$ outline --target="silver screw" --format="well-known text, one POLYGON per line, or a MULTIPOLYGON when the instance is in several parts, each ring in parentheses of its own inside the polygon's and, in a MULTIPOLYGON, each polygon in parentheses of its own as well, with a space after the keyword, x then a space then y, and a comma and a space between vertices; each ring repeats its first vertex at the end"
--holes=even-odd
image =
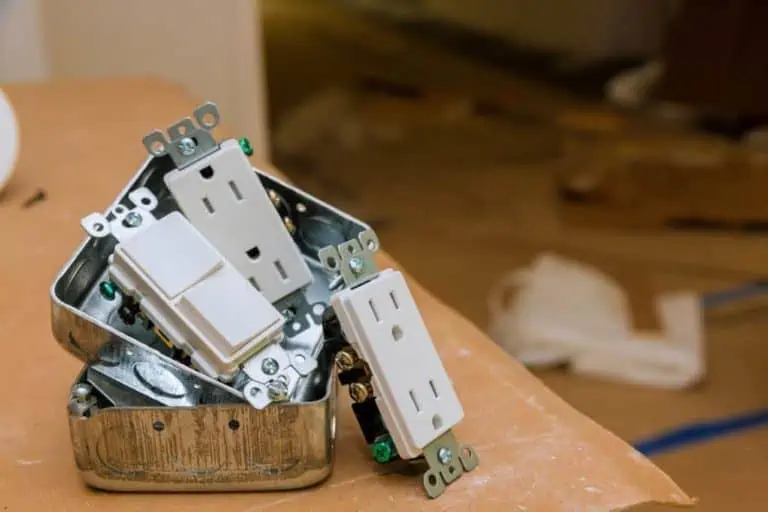
POLYGON ((142 216, 138 213, 133 211, 127 214, 123 220, 123 225, 130 228, 134 228, 139 226, 142 224, 143 220, 142 216))
POLYGON ((447 447, 441 447, 437 453, 437 457, 441 464, 447 464, 453 459, 453 454, 451 449, 447 447))
POLYGON ((72 390, 72 395, 75 401, 79 403, 85 402, 89 397, 92 391, 92 387, 88 384, 84 383, 81 383, 74 386, 72 390))
POLYGON ((349 267, 355 275, 360 275, 365 268, 365 262, 359 257, 353 257, 349 262, 349 267))
POLYGON ((261 367, 263 372, 268 375, 272 375, 276 374, 279 369, 279 365, 277 361, 273 358, 266 358, 262 363, 261 367))
POLYGON ((177 147, 183 156, 191 156, 195 151, 197 145, 193 139, 189 137, 184 137, 177 143, 177 147))
POLYGON ((280 401, 285 400, 288 396, 288 387, 285 381, 279 380, 271 380, 267 385, 267 393, 270 400, 275 401, 280 401))

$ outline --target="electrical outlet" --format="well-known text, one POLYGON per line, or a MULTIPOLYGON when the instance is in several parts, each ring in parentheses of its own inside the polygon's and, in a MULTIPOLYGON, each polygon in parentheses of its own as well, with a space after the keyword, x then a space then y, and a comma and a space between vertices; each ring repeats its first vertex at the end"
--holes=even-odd
POLYGON ((188 219, 245 278, 272 303, 310 284, 312 280, 311 272, 260 181, 237 142, 231 139, 222 142, 219 149, 183 168, 167 173, 165 182, 179 206, 188 219))
POLYGON ((137 300, 142 311, 167 338, 190 355, 194 365, 209 376, 223 380, 231 380, 239 370, 240 366, 262 348, 281 339, 284 318, 259 292, 255 290, 231 264, 178 212, 173 212, 117 245, 108 271, 111 278, 125 294, 137 300))
POLYGON ((361 357, 370 365, 376 401, 401 457, 410 459, 421 455, 425 447, 447 432, 463 418, 463 410, 403 276, 400 272, 388 268, 360 286, 345 289, 334 295, 332 304, 346 337, 361 357))

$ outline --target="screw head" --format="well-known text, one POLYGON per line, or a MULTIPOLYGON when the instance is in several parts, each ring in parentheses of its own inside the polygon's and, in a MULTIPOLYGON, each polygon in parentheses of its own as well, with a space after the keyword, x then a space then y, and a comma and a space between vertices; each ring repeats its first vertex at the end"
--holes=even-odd
POLYGON ((381 464, 385 464, 391 460, 395 454, 395 450, 391 437, 387 436, 377 440, 371 447, 372 454, 375 461, 381 464))
POLYGON ((277 361, 273 358, 267 358, 263 360, 261 367, 262 371, 267 375, 272 375, 276 374, 279 369, 279 365, 277 361))
POLYGON ((92 386, 86 383, 79 383, 73 387, 72 391, 72 395, 75 401, 81 403, 85 402, 91 394, 92 390, 92 386))
POLYGON ((284 400, 288 398, 288 387, 286 382, 282 380, 271 380, 267 385, 267 393, 270 400, 275 401, 280 401, 284 400))
POLYGON ((437 457, 440 463, 444 464, 448 464, 452 460, 453 456, 452 450, 447 447, 441 447, 437 453, 437 457))
POLYGON ((353 368, 355 362, 355 358, 353 354, 346 350, 342 350, 337 354, 336 359, 336 365, 340 371, 347 371, 353 368))
POLYGON ((184 137, 177 143, 177 147, 183 156, 191 156, 195 152, 197 145, 193 139, 189 137, 184 137))
POLYGON ((284 225, 289 233, 292 235, 295 234, 296 230, 296 226, 292 219, 289 217, 284 217, 283 220, 284 225))
POLYGON ((125 216, 122 223, 125 227, 134 228, 139 226, 142 224, 143 220, 142 216, 138 212, 132 211, 125 216))
POLYGON ((103 298, 110 301, 115 299, 117 290, 115 284, 111 281, 102 281, 99 286, 99 291, 103 298))
POLYGON ((252 146, 250 142, 247 138, 244 137, 239 139, 238 143, 239 143, 241 149, 245 155, 249 157, 253 155, 254 151, 252 146))
POLYGON ((364 384, 359 382, 355 382, 350 385, 349 389, 350 397, 357 403, 365 401, 369 396, 369 392, 368 387, 364 384))
POLYGON ((363 259, 359 257, 354 257, 350 259, 348 264, 351 271, 356 275, 360 275, 364 271, 365 267, 365 263, 363 259))

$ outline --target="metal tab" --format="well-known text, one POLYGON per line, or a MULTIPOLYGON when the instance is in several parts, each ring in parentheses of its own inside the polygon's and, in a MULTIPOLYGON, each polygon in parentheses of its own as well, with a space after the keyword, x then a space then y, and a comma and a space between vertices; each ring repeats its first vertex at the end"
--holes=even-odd
POLYGON ((194 111, 193 115, 197 123, 197 127, 190 117, 184 118, 168 128, 167 136, 160 130, 154 130, 143 139, 143 144, 151 156, 158 157, 169 155, 177 168, 182 168, 215 151, 218 146, 211 132, 219 123, 220 116, 216 105, 211 102, 207 102, 194 111))
POLYGON ((379 249, 379 241, 373 230, 369 229, 360 233, 356 239, 352 239, 342 243, 336 247, 330 246, 322 248, 318 253, 318 258, 326 270, 339 273, 347 287, 352 288, 374 277, 378 271, 373 254, 379 249))
POLYGON ((475 469, 479 463, 476 453, 472 447, 468 445, 460 446, 451 429, 423 448, 423 454, 429 468, 423 475, 423 487, 428 497, 437 499, 445 490, 446 486, 454 482, 464 473, 475 469))

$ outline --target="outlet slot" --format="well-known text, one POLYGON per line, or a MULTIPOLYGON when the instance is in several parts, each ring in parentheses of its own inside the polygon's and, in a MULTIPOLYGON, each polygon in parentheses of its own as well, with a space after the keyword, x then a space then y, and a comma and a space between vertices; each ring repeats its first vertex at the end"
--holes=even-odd
POLYGON ((414 406, 415 410, 419 413, 421 412, 421 409, 413 389, 411 389, 410 391, 409 389, 409 394, 414 406))
POLYGON ((381 320, 374 304, 372 299, 368 301, 368 302, 370 309, 375 319, 378 323, 381 323, 381 320))
POLYGON ((443 426, 443 422, 442 418, 439 414, 435 414, 432 418, 432 424, 434 429, 436 430, 440 430, 443 426))
POLYGON ((278 273, 283 281, 288 281, 289 278, 287 274, 280 261, 281 260, 274 260, 274 265, 278 273))
POLYGON ((214 172, 212 167, 208 166, 203 168, 199 171, 201 177, 206 180, 210 180, 214 176, 214 172))
POLYGON ((398 325, 394 325, 392 328, 392 336, 395 342, 399 341, 403 338, 404 334, 403 329, 398 325))
POLYGON ((232 190, 233 194, 238 202, 243 200, 243 197, 241 192, 239 188, 235 182, 231 180, 228 183, 231 190, 232 190))
POLYGON ((439 398, 439 394, 435 385, 434 380, 430 379, 429 382, 429 384, 435 398, 439 398))
POLYGON ((207 197, 202 197, 202 202, 209 214, 214 214, 215 210, 211 202, 207 197))
POLYGON ((260 288, 256 280, 252 277, 251 277, 247 279, 253 287, 258 291, 260 291, 260 288))
POLYGON ((389 295, 394 306, 397 311, 398 309, 399 311, 400 307, 398 302, 394 291, 390 291, 389 295))

